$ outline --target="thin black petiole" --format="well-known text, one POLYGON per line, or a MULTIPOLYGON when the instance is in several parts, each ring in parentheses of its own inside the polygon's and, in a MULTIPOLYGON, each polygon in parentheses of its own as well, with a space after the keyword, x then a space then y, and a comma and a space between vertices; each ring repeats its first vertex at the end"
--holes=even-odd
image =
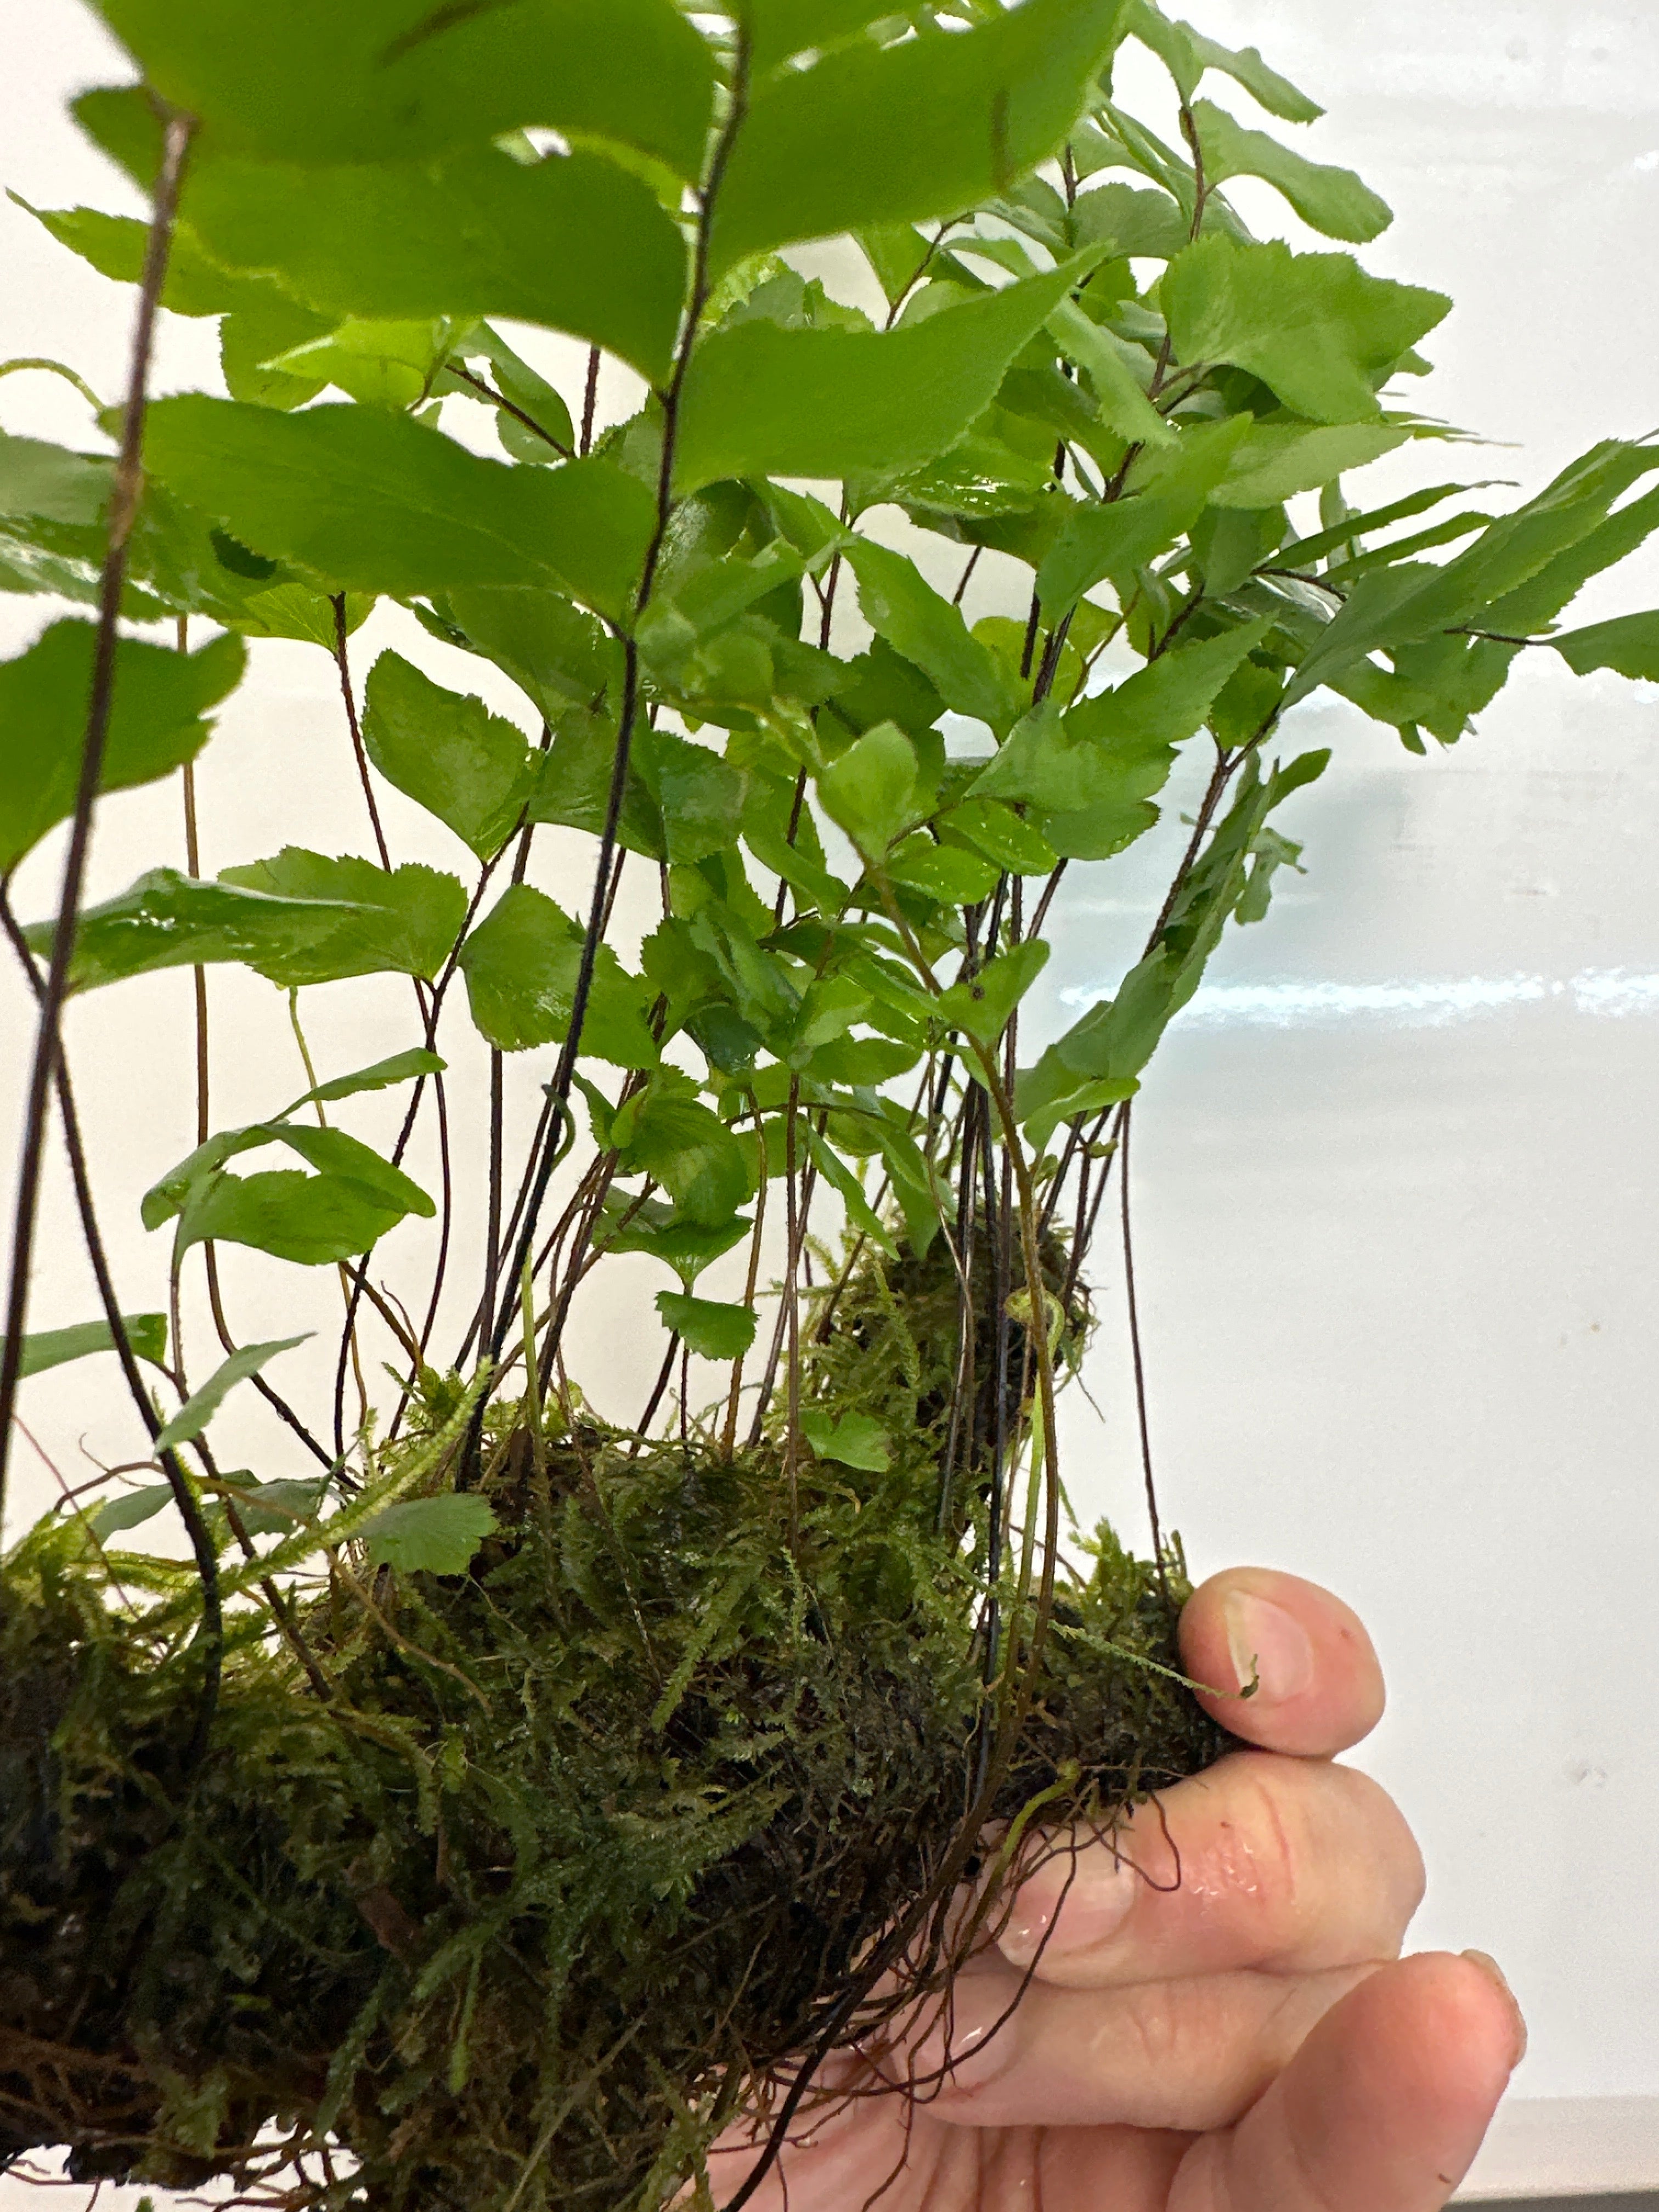
MULTIPOLYGON (((178 198, 194 125, 189 117, 171 113, 166 123, 139 294, 120 452, 114 471, 100 587, 90 696, 74 811, 27 1091, 12 1238, 3 1346, 0 1345, 0 1516, 3 1513, 6 1467, 20 1376, 50 1098, 61 1049, 60 1029, 114 695, 118 625, 131 542, 143 489, 142 449, 155 324, 170 256, 178 198)), ((216 1588, 214 1595, 215 1636, 218 1638, 216 1588)), ((216 1697, 217 1641, 213 1676, 216 1697)))
POLYGON ((1129 1141, 1132 1115, 1130 1103, 1126 1102, 1119 1115, 1117 1160, 1127 1308, 1133 1374, 1139 1437, 1155 1566, 1164 1598, 1170 1601, 1153 1468, 1145 1367, 1139 1316, 1137 1286, 1131 1227, 1129 1141))
POLYGON ((600 349, 596 345, 590 347, 587 361, 579 452, 584 457, 591 451, 596 415, 601 356, 600 349))
MULTIPOLYGON (((623 640, 624 672, 617 732, 590 909, 574 980, 568 1030, 548 1092, 553 1119, 539 1142, 536 1164, 506 1282, 514 1285, 533 1250, 538 1218, 569 1122, 568 1104, 605 923, 615 890, 612 873, 635 726, 642 696, 638 642, 632 628, 623 640)), ((635 623, 650 603, 673 511, 674 475, 681 398, 710 283, 709 242, 713 215, 732 148, 747 109, 747 40, 740 35, 736 44, 731 102, 701 193, 690 289, 672 374, 662 398, 663 450, 658 475, 656 520, 633 605, 635 623)), ((489 1332, 487 1354, 498 1361, 513 1320, 514 1298, 504 1292, 489 1332)), ((467 1480, 474 1471, 484 1410, 481 1401, 467 1454, 467 1480)))
MULTIPOLYGON (((573 459, 571 449, 528 413, 483 379, 452 361, 446 365, 449 374, 474 390, 481 398, 508 415, 544 441, 563 459, 573 459)), ((585 442, 581 451, 587 451, 585 442)))

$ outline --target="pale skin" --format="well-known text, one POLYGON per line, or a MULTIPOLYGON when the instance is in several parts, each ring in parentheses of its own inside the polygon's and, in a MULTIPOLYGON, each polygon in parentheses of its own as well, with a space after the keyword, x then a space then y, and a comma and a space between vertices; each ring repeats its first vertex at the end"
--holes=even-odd
MULTIPOLYGON (((1420 1856, 1402 1816, 1379 1787, 1334 1758, 1370 1733, 1383 1710, 1382 1677, 1368 1635, 1351 1609, 1314 1584, 1264 1569, 1218 1575, 1194 1594, 1181 1621, 1183 1662, 1194 1680, 1234 1692, 1258 1674, 1255 1694, 1210 1700, 1212 1710, 1250 1745, 1140 1812, 1113 1846, 1080 1838, 1023 1885, 998 1942, 981 1953, 958 1984, 951 2035, 925 2026, 875 2053, 893 2088, 807 2116, 750 2202, 755 2212, 857 2212, 878 2193, 882 2212, 1439 2212, 1468 2169, 1526 2040, 1521 2014, 1496 1966, 1480 1954, 1400 1955, 1424 1886, 1420 1856), (1009 2024, 988 2036, 1029 1972, 1031 1982, 1009 2024), (934 2084, 913 2100, 905 2081, 934 2084)), ((729 2200, 754 2162, 753 2141, 733 2131, 710 2160, 714 2203, 729 2200)), ((849 2056, 830 2082, 868 2071, 849 2056)))

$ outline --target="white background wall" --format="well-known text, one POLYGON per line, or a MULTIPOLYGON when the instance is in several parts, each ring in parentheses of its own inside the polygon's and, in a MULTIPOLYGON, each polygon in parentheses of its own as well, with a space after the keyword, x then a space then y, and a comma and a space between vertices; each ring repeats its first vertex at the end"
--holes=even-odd
MULTIPOLYGON (((1393 1708, 1364 1761, 1401 1799, 1425 1840, 1431 1882, 1417 1940, 1492 1948, 1510 1972, 1534 2026, 1516 2096, 1559 2099, 1659 2094, 1659 1770, 1650 1719, 1659 1655, 1659 1492, 1653 1382, 1659 1367, 1659 690, 1575 679, 1542 653, 1456 750, 1419 762, 1345 706, 1304 708, 1285 737, 1335 747, 1332 771, 1297 802, 1308 872, 1262 927, 1231 937, 1192 1015, 1155 1064, 1138 1117, 1137 1230, 1164 1505, 1205 1570, 1240 1556, 1288 1565, 1341 1587, 1372 1624, 1393 1681, 1393 1708)), ((1601 434, 1643 434, 1659 421, 1659 12, 1645 4, 1328 5, 1328 0, 1211 0, 1193 20, 1231 44, 1255 41, 1333 111, 1307 148, 1358 168, 1398 212, 1366 265, 1449 291, 1458 312, 1425 347, 1440 368, 1422 404, 1516 450, 1436 449, 1414 471, 1541 480, 1601 434)), ((1125 1364, 1108 1320, 1096 1366, 1108 1426, 1097 1493, 1127 1519, 1135 1507, 1125 1364)), ((1121 881, 1060 988, 1110 980, 1152 898, 1151 854, 1146 898, 1130 913, 1121 881)), ((1652 558, 1596 595, 1597 614, 1659 599, 1652 558)), ((1643 2166, 1622 2182, 1659 2183, 1659 2104, 1646 2110, 1643 2166)), ((1091 1449, 1077 1421, 1071 1465, 1091 1449)))
MULTIPOLYGON (((1651 1588, 1659 1542, 1652 1378, 1659 1368, 1659 690, 1575 679, 1540 653, 1458 750, 1422 763, 1344 707, 1301 709, 1296 737, 1336 748, 1331 773, 1296 803, 1309 873, 1279 896, 1266 927, 1234 935, 1153 1072, 1136 1120, 1138 1249, 1163 1502, 1200 1571, 1246 1558, 1328 1580, 1366 1613, 1391 1671, 1395 1704, 1364 1761, 1400 1797, 1425 1840, 1432 1875, 1419 1941, 1491 1948, 1509 1969, 1534 2027, 1517 2099, 1659 2098, 1659 1772, 1650 1732, 1659 1634, 1651 1588)), ((1399 215, 1366 264, 1455 295, 1422 404, 1506 444, 1392 463, 1402 476, 1516 477, 1531 489, 1597 436, 1659 425, 1659 13, 1648 0, 1195 0, 1193 20, 1230 44, 1255 43, 1333 111, 1299 140, 1315 157, 1357 166, 1399 215)), ((306 647, 264 647, 203 772, 208 867, 267 851, 327 804, 339 757, 330 664, 306 647)), ((191 1142, 194 1111, 179 1070, 146 1050, 156 1023, 182 1016, 188 981, 167 976, 78 1008, 71 1033, 94 1139, 112 1161, 106 1212, 124 1283, 159 1282, 155 1253, 130 1218, 135 1192, 191 1142)), ((1 0, 0 178, 40 204, 129 204, 118 183, 59 118, 66 92, 122 73, 71 0, 1 0)), ((108 395, 120 381, 127 304, 9 206, 0 209, 0 356, 57 354, 108 395)), ((1150 839, 1127 869, 1068 889, 1075 939, 1048 979, 1054 1016, 1109 987, 1144 934, 1170 855, 1150 839)), ((1069 1475, 1079 1506, 1141 1525, 1117 1297, 1103 1257, 1103 1327, 1090 1382, 1104 1423, 1078 1401, 1069 1413, 1069 1475)), ((300 1089, 264 986, 216 976, 216 1125, 268 1109, 300 1089)), ((131 1448, 121 1407, 87 1367, 30 1385, 26 1418, 62 1467, 131 1448)), ((313 1039, 329 1073, 410 1041, 398 986, 313 995, 313 1039)), ((130 796, 108 811, 94 862, 100 896, 177 844, 176 793, 130 796)), ((34 1322, 47 1327, 95 1311, 60 1194, 52 1197, 34 1322)), ((0 382, 0 423, 74 441, 86 423, 68 390, 21 376, 0 382)), ((236 1323, 248 1336, 286 1334, 283 1269, 232 1269, 236 1323)), ((641 1395, 657 1348, 608 1328, 602 1310, 585 1328, 624 1406, 641 1395)), ((1659 2184, 1659 2104, 1604 2105, 1635 2148, 1607 2184, 1659 2184)), ((0 978, 0 1114, 21 1088, 27 1010, 9 975, 0 978)), ((211 377, 202 326, 168 325, 161 386, 211 377)), ((387 812, 399 855, 459 862, 441 841, 393 802, 387 812)), ((1585 618, 1659 600, 1659 562, 1596 597, 1585 618)), ((0 649, 17 650, 44 619, 39 603, 0 600, 0 649)), ((540 879, 577 903, 585 856, 553 842, 540 879)), ((1279 204, 1241 185, 1238 202, 1262 230, 1288 227, 1279 204)), ((1564 2185, 1544 2146, 1503 2179, 1564 2185)), ((39 863, 19 902, 46 911, 52 871, 39 863)), ((38 1508, 54 1493, 25 1455, 24 1498, 38 1508)))

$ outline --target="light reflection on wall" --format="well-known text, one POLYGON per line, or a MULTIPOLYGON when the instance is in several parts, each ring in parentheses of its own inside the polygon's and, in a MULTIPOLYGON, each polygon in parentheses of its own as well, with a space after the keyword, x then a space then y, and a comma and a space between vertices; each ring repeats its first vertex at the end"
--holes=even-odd
MULTIPOLYGON (((1566 979, 1522 973, 1506 977, 1416 978, 1367 981, 1279 980, 1202 985, 1176 1019, 1185 1027, 1316 1028, 1365 1020, 1398 1026, 1440 1026, 1528 1004, 1565 999, 1580 1013, 1607 1019, 1659 1015, 1659 974, 1586 968, 1566 979)), ((1062 1005, 1085 1009, 1110 996, 1110 989, 1073 985, 1057 994, 1062 1005)))

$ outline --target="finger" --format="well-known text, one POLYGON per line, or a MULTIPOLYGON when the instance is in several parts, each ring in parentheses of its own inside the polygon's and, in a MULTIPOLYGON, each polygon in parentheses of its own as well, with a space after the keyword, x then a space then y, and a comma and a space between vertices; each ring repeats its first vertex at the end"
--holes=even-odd
POLYGON ((1371 1640, 1355 1613, 1333 1595, 1299 1577, 1263 1568, 1228 1570, 1205 1583, 1187 1603, 1179 1627, 1183 1663, 1194 1681, 1226 1692, 1242 1692, 1255 1680, 1257 1687, 1249 1695, 1200 1696, 1200 1702, 1231 1733, 1266 1748, 1302 1755, 1328 1756, 1358 1741, 1374 1728, 1383 1710, 1386 1692, 1371 1640))
MULTIPOLYGON (((1046 2129, 1026 2125, 993 2129, 954 2126, 940 2121, 927 2106, 896 2094, 847 2097, 832 2066, 822 2077, 828 2099, 802 2118, 779 2159, 749 2200, 749 2212, 840 2212, 880 2204, 883 2212, 944 2212, 946 2207, 1014 2207, 1034 2201, 1051 2212, 1100 2212, 1100 2207, 1164 2206, 1173 2173, 1190 2144, 1187 2135, 1127 2128, 1046 2129)), ((755 2166, 759 2150, 753 2124, 728 2130, 711 2149, 708 2170, 715 2203, 728 2203, 755 2166)), ((678 2202, 674 2212, 693 2212, 690 2189, 678 2202)))
POLYGON ((1128 2126, 1193 2132, 1231 2124, 1269 2087, 1325 2012, 1374 1968, 1363 1965, 1291 1978, 1245 1971, 1111 1989, 1073 1990, 1023 1984, 1015 1969, 988 1963, 955 1983, 947 2010, 935 2011, 907 2040, 882 2057, 882 2070, 933 2120, 969 2128, 1128 2126))
POLYGON ((1374 1975, 1329 2013, 1284 2073, 1236 2129, 1188 2152, 1170 2195, 1170 2212, 1438 2212, 1468 2171, 1526 2039, 1519 2010, 1492 1962, 1432 1953, 1413 1958, 1374 1975))
MULTIPOLYGON (((772 2163, 749 2200, 749 2212, 798 2212, 801 2204, 823 2209, 870 2203, 912 2149, 913 2116, 899 2096, 868 2096, 871 2075, 867 2061, 847 2052, 825 2062, 777 2160, 772 2163)), ((755 2172, 770 2138, 772 2113, 765 2109, 726 2128, 709 2148, 708 2176, 715 2204, 725 2205, 755 2172)), ((672 2212, 694 2212, 695 2195, 688 2185, 672 2212)), ((925 2131, 919 2164, 924 2173, 933 2164, 925 2131)))
POLYGON ((1243 1750, 1141 1808, 1109 1838, 1066 1841, 1019 1885, 996 1941, 1002 1957, 1047 1984, 1079 1988, 1121 1987, 1160 1978, 1182 1978, 1248 1968, 1285 1975, 1395 1958, 1423 1893, 1423 1863, 1407 1826, 1389 1796, 1370 1778, 1342 1766, 1243 1750))

